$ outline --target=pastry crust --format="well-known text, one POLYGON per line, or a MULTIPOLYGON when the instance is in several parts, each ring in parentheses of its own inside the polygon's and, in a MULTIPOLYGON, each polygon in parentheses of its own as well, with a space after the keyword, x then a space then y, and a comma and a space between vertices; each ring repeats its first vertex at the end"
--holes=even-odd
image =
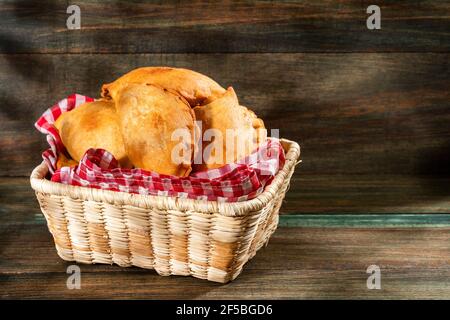
MULTIPOLYGON (((124 168, 131 168, 132 166, 126 154, 122 137, 120 132, 118 119, 114 104, 107 101, 96 101, 83 104, 71 111, 64 113, 53 123, 58 131, 64 145, 74 161, 79 162, 89 148, 101 148, 106 150, 112 154, 119 162, 120 166, 124 168)), ((62 159, 59 162, 61 166, 72 163, 65 160, 70 159, 62 159)))
POLYGON ((203 106, 198 106, 193 109, 198 122, 201 121, 202 134, 203 138, 203 156, 200 160, 198 155, 193 164, 194 171, 199 171, 221 167, 225 164, 235 162, 245 157, 255 150, 260 143, 266 140, 267 134, 263 121, 256 116, 254 112, 243 106, 239 105, 238 99, 233 89, 230 87, 222 96, 208 104, 203 106), (216 135, 209 129, 215 129, 221 138, 216 135), (222 151, 220 156, 220 147, 222 151))
POLYGON ((195 115, 188 103, 181 97, 169 91, 153 85, 139 84, 129 84, 122 87, 115 97, 117 111, 120 121, 120 126, 127 153, 134 166, 159 173, 183 177, 188 176, 191 171, 191 164, 194 150, 194 127, 195 115), (185 134, 184 140, 174 137, 175 132, 185 134))
POLYGON ((56 168, 59 169, 62 167, 73 167, 79 164, 78 163, 78 162, 65 156, 63 153, 59 153, 58 151, 57 163, 56 164, 56 168))
POLYGON ((222 95, 226 90, 209 77, 191 70, 181 68, 159 67, 143 67, 131 71, 111 83, 103 85, 101 94, 103 98, 115 99, 119 91, 125 86, 130 83, 141 84, 152 84, 169 90, 175 92, 186 99, 192 107, 210 102, 222 95))

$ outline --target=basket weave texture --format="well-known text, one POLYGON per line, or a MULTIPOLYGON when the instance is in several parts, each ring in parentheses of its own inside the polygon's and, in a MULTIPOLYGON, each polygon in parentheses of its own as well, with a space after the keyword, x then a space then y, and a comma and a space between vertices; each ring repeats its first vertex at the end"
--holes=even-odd
POLYGON ((48 172, 47 167, 44 162, 33 170, 30 180, 54 240, 58 255, 65 260, 88 264, 100 263, 105 264, 117 264, 124 267, 134 266, 156 270, 159 275, 188 275, 207 280, 224 283, 233 280, 240 274, 245 263, 254 256, 258 249, 267 243, 278 224, 278 213, 300 154, 300 146, 292 141, 280 139, 286 154, 286 161, 273 180, 257 198, 243 202, 225 203, 157 196, 149 196, 67 185, 49 181, 45 178, 48 172))

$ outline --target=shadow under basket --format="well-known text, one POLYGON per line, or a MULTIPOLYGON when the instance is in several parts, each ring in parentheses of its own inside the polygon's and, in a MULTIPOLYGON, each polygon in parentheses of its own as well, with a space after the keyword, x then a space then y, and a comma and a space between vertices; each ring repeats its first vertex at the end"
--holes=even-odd
POLYGON ((292 141, 280 139, 287 156, 285 164, 279 171, 270 185, 266 187, 264 192, 252 200, 230 203, 133 194, 60 184, 44 179, 48 172, 47 166, 43 163, 34 169, 31 175, 31 186, 35 191, 42 211, 47 221, 49 230, 53 236, 58 255, 65 260, 88 264, 117 264, 124 267, 134 266, 156 270, 159 275, 184 275, 224 283, 233 280, 240 274, 245 263, 254 256, 258 249, 266 244, 278 225, 278 214, 296 164, 300 155, 300 146, 292 141))

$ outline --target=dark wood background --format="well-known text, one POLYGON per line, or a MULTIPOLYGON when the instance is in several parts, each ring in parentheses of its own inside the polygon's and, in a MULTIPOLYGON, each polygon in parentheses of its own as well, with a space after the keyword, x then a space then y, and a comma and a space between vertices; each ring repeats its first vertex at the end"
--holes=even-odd
POLYGON ((34 129, 33 123, 44 110, 65 96, 74 92, 97 97, 101 85, 136 67, 152 65, 182 66, 206 73, 224 86, 233 86, 243 104, 255 110, 269 128, 280 128, 281 137, 296 140, 301 144, 303 162, 296 171, 282 213, 441 213, 450 211, 450 95, 449 91, 450 5, 448 1, 376 1, 382 13, 381 30, 367 30, 366 25, 366 8, 374 1, 266 1, 250 2, 238 1, 200 2, 80 1, 75 3, 81 7, 81 30, 66 30, 67 1, 1 1, 0 6, 0 174, 13 184, 24 184, 32 168, 40 162, 40 154, 46 146, 45 138, 34 129))

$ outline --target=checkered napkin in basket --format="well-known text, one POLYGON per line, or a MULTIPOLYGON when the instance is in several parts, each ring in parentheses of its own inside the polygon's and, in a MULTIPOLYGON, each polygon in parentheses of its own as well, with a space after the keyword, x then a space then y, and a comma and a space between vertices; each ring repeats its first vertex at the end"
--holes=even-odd
POLYGON ((36 128, 42 133, 46 134, 50 148, 43 152, 42 156, 52 174, 51 181, 78 186, 148 195, 172 196, 191 199, 227 202, 245 201, 258 196, 273 179, 279 168, 284 165, 285 159, 283 148, 277 139, 269 139, 250 155, 238 163, 228 164, 222 167, 194 173, 184 178, 156 173, 137 168, 133 169, 122 169, 112 154, 105 150, 92 148, 87 151, 77 166, 56 169, 57 155, 66 151, 57 130, 53 125, 54 121, 64 112, 70 111, 85 102, 95 100, 78 94, 73 94, 59 102, 44 113, 35 124, 36 128))

